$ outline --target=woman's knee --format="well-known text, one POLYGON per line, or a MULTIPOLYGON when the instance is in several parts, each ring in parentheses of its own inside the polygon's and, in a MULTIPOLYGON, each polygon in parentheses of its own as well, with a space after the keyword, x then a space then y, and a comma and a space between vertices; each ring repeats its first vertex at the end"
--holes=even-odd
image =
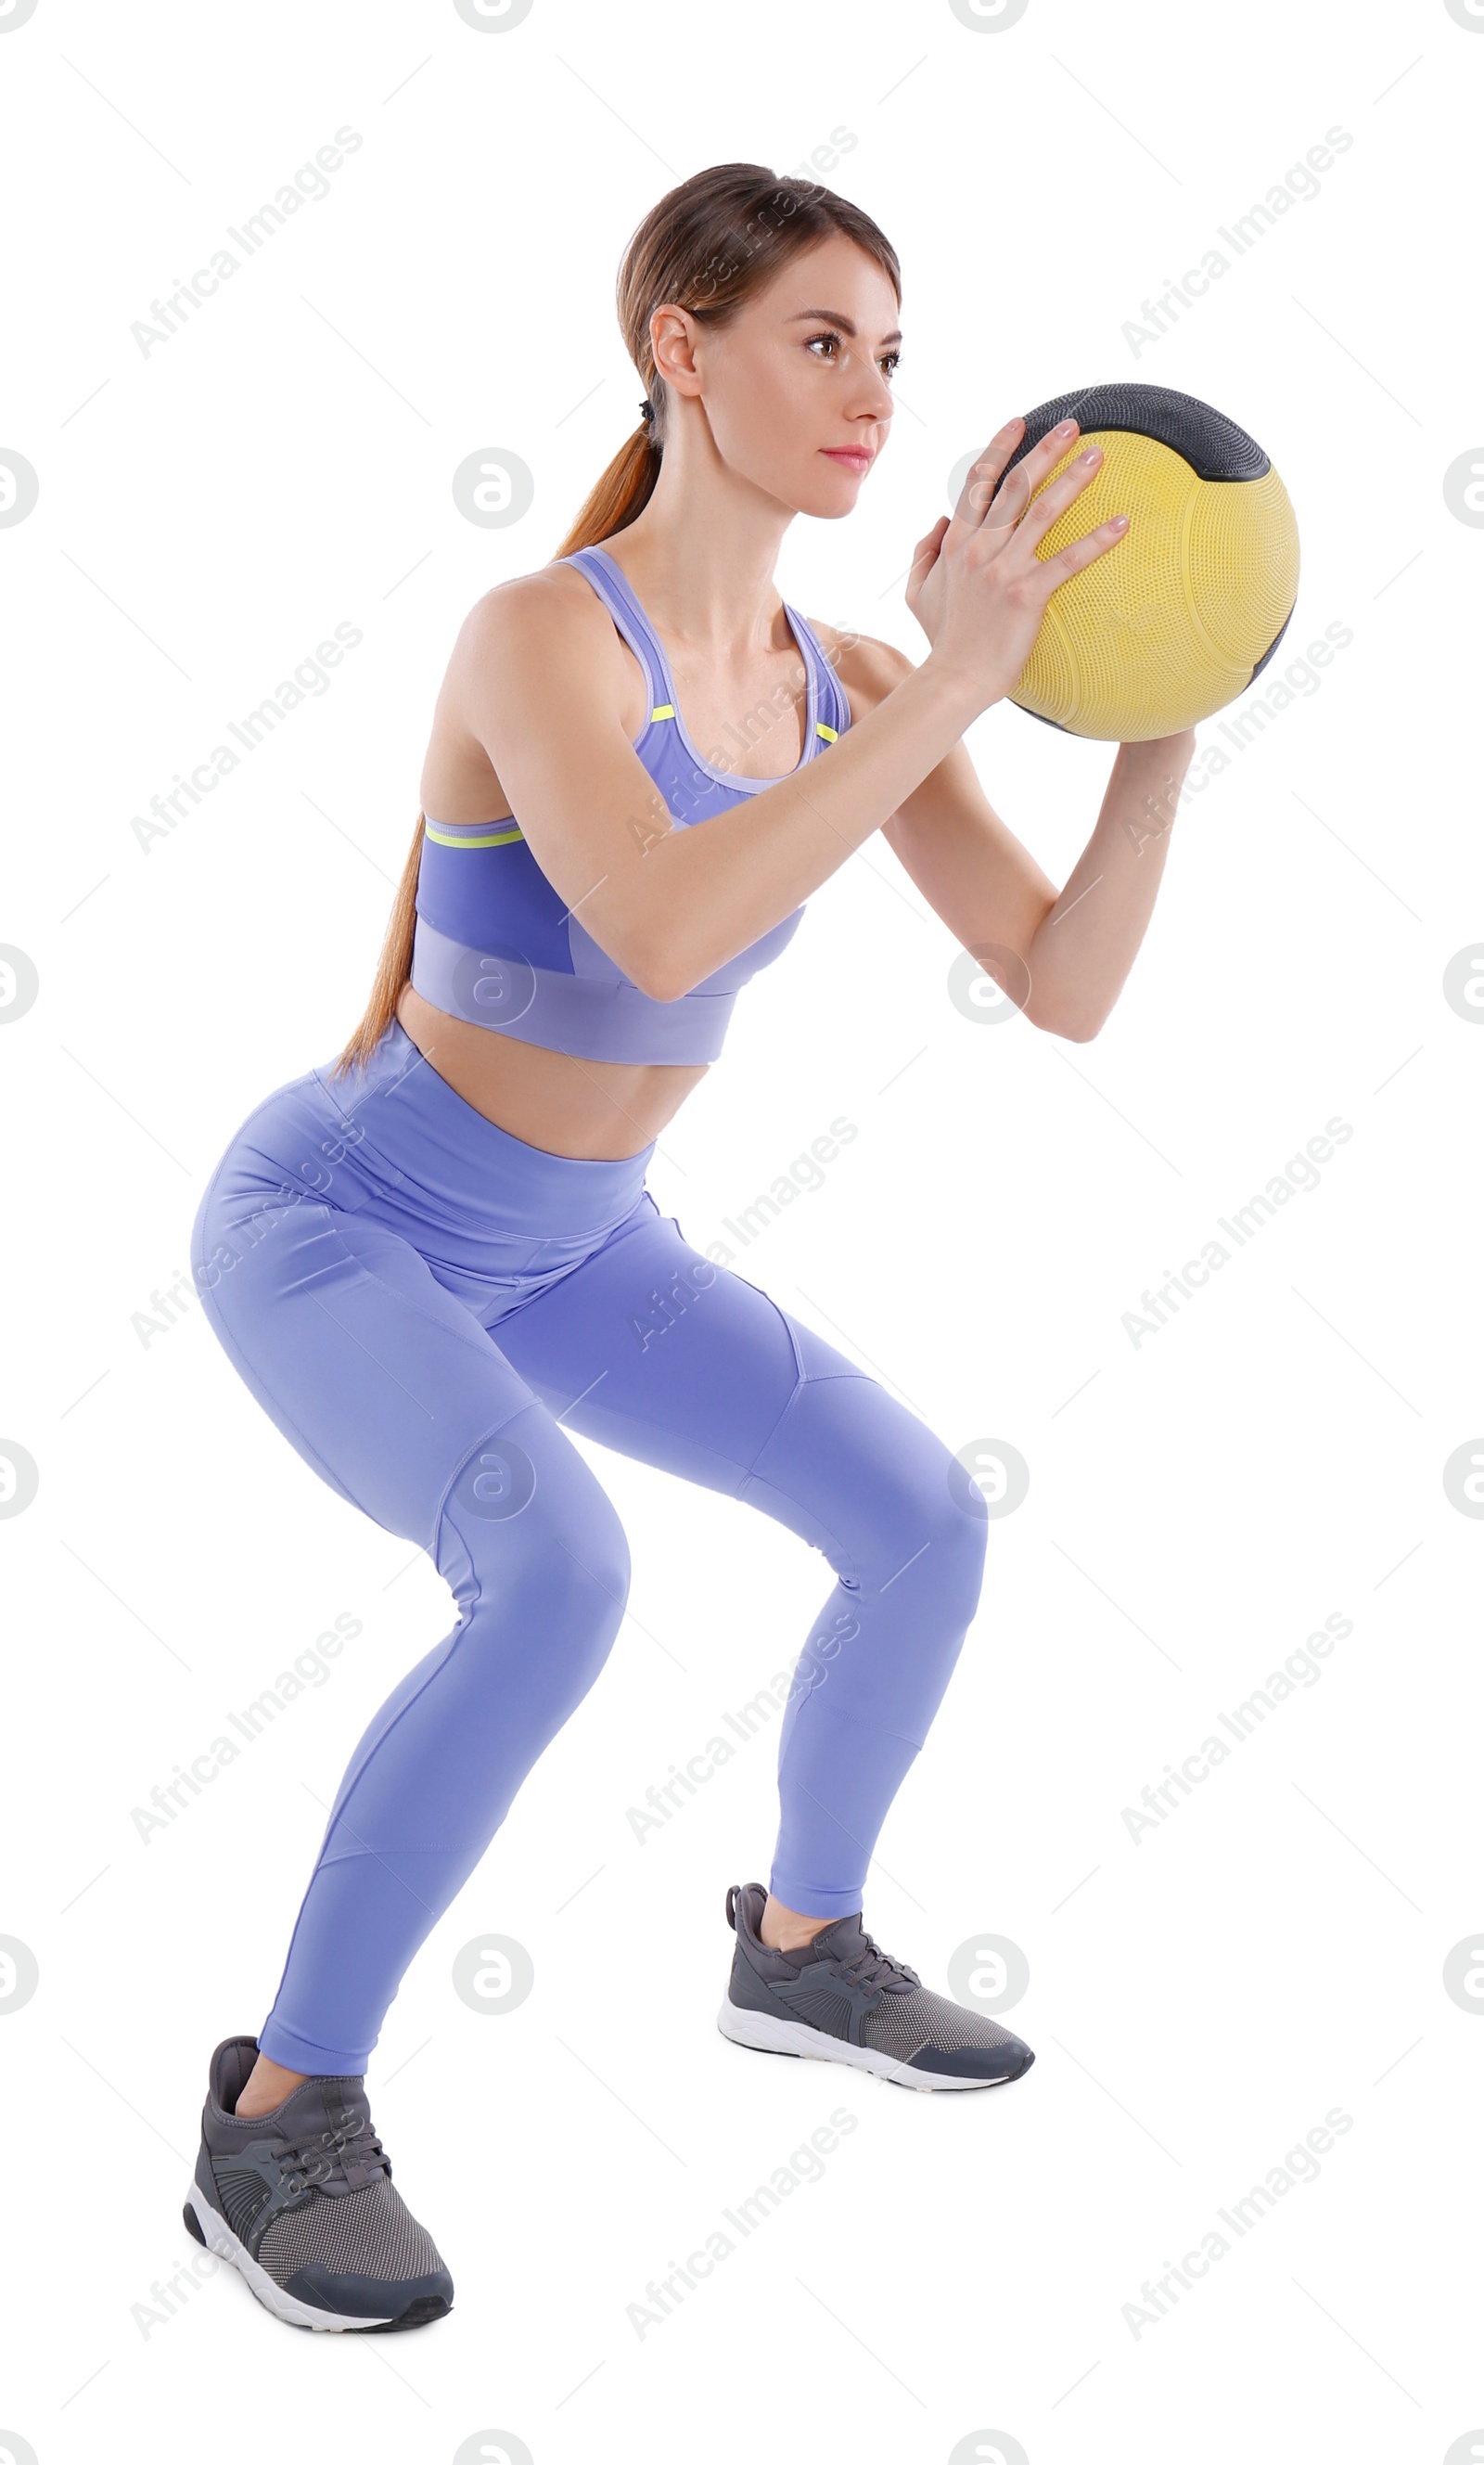
POLYGON ((540 1406, 526 1407, 470 1452, 449 1486, 435 1537, 434 1561, 466 1610, 485 1599, 503 1616, 518 1616, 535 1599, 552 1636, 565 1635, 609 1649, 625 1612, 632 1570, 628 1538, 613 1503, 578 1451, 540 1406))
POLYGON ((909 1546, 914 1554, 901 1558, 878 1582, 882 1590, 907 1580, 919 1567, 923 1583, 946 1615, 968 1622, 979 1601, 986 1554, 987 1514, 983 1496, 966 1477, 952 1453, 936 1438, 895 1476, 896 1491, 888 1521, 897 1551, 909 1546))
POLYGON ((948 1609, 971 1616, 983 1579, 988 1517, 983 1494, 955 1455, 929 1427, 863 1373, 806 1383, 795 1402, 796 1494, 811 1503, 835 1541, 830 1554, 848 1588, 871 1594, 930 1590, 948 1609))

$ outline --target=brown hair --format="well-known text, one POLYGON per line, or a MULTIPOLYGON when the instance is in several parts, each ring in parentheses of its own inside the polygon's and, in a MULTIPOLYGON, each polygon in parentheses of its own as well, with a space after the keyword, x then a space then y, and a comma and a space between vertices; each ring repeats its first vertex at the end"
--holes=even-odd
MULTIPOLYGON (((592 487, 551 562, 612 537, 637 519, 656 484, 669 414, 665 387, 654 366, 650 327, 656 307, 674 302, 704 325, 722 329, 795 255, 836 233, 853 241, 883 269, 900 301, 900 270, 897 255, 874 220, 850 201, 813 182, 745 163, 711 166, 661 197, 629 240, 616 283, 617 315, 624 341, 643 382, 653 416, 643 416, 592 487)), ((398 999, 410 974, 425 816, 420 814, 389 919, 366 1010, 336 1063, 335 1077, 366 1061, 395 1015, 398 999)))

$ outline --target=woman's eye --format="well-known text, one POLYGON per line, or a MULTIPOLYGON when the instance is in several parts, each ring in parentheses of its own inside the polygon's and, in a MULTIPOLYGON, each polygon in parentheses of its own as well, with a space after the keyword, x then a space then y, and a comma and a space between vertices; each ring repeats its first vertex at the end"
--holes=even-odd
MULTIPOLYGON (((836 333, 825 333, 809 338, 807 347, 812 350, 819 345, 828 345, 831 355, 837 355, 840 348, 841 339, 836 333)), ((878 364, 888 380, 894 378, 899 366, 900 352, 896 350, 882 356, 878 364)))

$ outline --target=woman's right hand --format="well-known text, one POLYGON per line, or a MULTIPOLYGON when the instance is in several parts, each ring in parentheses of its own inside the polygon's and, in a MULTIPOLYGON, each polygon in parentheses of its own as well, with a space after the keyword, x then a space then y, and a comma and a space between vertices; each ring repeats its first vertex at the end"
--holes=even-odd
POLYGON ((1036 545, 1100 467, 1101 450, 1093 447, 1035 495, 1047 473, 1065 455, 1078 433, 1074 420, 1059 423, 1003 477, 1025 425, 1019 414, 1004 425, 969 471, 953 516, 943 516, 917 546, 904 597, 931 643, 931 664, 958 677, 981 711, 1011 691, 1030 655, 1051 596, 1057 587, 1117 544, 1126 533, 1127 517, 1109 519, 1051 559, 1038 559, 1036 545))

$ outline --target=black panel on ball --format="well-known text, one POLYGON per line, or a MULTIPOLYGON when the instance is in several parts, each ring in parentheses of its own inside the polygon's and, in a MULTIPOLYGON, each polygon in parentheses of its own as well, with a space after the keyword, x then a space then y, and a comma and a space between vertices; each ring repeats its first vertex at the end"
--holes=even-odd
POLYGON ((1075 418, 1083 433, 1112 430, 1148 436, 1181 455, 1200 479, 1245 480, 1265 477, 1271 466, 1268 456, 1257 442, 1234 422, 1198 399, 1173 389, 1144 384, 1115 382, 1077 389, 1036 407, 1026 418, 1026 433, 1006 466, 1008 472, 1067 416, 1075 418))
POLYGON ((1267 650, 1258 660, 1252 670, 1250 681, 1254 680, 1273 657, 1287 630, 1294 611, 1292 608, 1267 650))

